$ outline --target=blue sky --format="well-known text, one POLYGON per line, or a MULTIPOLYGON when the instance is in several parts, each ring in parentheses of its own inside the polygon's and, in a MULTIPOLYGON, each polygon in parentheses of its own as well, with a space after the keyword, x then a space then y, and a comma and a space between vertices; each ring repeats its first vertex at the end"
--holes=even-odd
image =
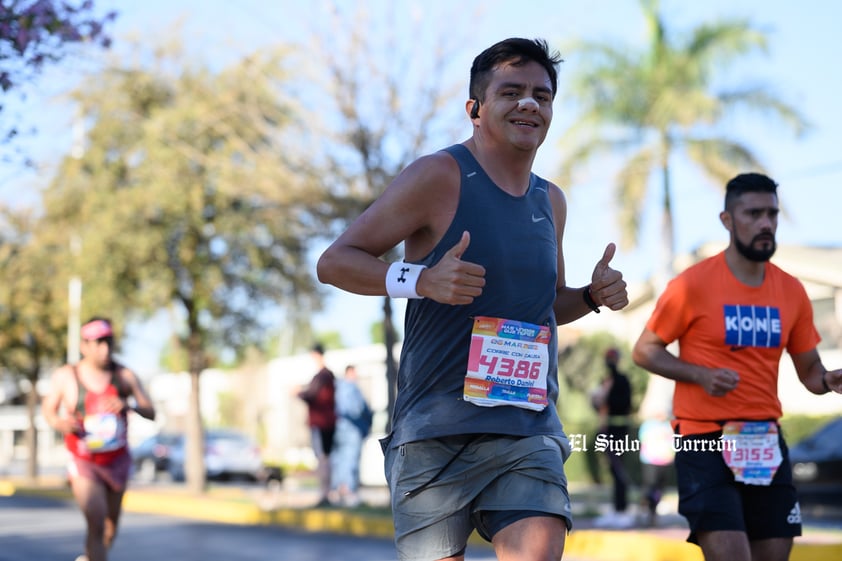
MULTIPOLYGON (((671 28, 680 30, 721 18, 747 18, 770 35, 769 55, 754 57, 724 72, 727 80, 749 80, 769 85, 780 97, 798 106, 814 127, 805 137, 796 140, 786 129, 753 115, 733 121, 733 134, 755 148, 780 186, 781 200, 789 215, 779 226, 779 243, 842 246, 839 212, 842 208, 842 116, 838 102, 842 76, 838 69, 842 46, 838 23, 842 18, 842 4, 815 0, 710 0, 703 2, 661 0, 662 10, 671 28)), ((120 38, 130 34, 152 41, 179 19, 187 50, 210 61, 224 61, 275 42, 303 39, 307 26, 323 18, 322 3, 257 0, 148 0, 132 3, 100 0, 99 6, 120 11, 116 29, 118 54, 120 38)), ((455 16, 439 23, 469 38, 451 63, 461 74, 453 77, 466 83, 469 65, 476 54, 495 41, 510 36, 544 37, 564 54, 564 46, 574 38, 615 41, 619 44, 640 45, 646 32, 636 0, 604 0, 596 2, 565 0, 525 1, 461 1, 455 16)), ((596 165, 568 191, 569 209, 565 252, 569 285, 585 285, 606 243, 617 240, 610 187, 614 168, 596 165)), ((26 102, 12 104, 26 121, 37 125, 40 133, 26 143, 45 165, 68 150, 72 115, 66 106, 52 100, 73 80, 75 63, 69 62, 46 75, 29 90, 26 102)), ((728 240, 717 218, 721 203, 720 193, 691 169, 679 165, 675 171, 675 219, 677 251, 687 252, 705 242, 728 240)), ((381 299, 347 295, 332 290, 328 310, 315 319, 317 329, 339 329, 347 345, 368 343, 368 326, 380 317, 381 299)), ((654 198, 643 215, 644 227, 640 250, 619 252, 613 263, 632 282, 646 279, 655 265, 650 255, 657 250, 659 219, 654 198)), ((554 126, 536 161, 535 172, 552 179, 558 162, 557 140, 573 110, 561 99, 556 102, 554 126)), ((43 184, 46 174, 38 175, 7 167, 0 169, 0 197, 6 200, 25 200, 28 186, 43 184)), ((139 344, 126 347, 126 361, 140 370, 152 369, 157 327, 132 330, 139 344)), ((368 3, 372 11, 391 6, 407 19, 436 17, 451 1, 408 2, 376 0, 368 3)), ((568 56, 559 77, 562 84, 577 63, 568 56)), ((452 102, 460 107, 465 100, 461 96, 452 102)))

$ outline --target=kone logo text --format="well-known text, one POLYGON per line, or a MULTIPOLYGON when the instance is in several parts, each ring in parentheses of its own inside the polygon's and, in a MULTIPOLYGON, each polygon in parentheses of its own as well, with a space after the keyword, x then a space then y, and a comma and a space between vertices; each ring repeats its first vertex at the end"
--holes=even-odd
POLYGON ((739 305, 724 305, 724 313, 726 336, 726 345, 752 347, 779 347, 781 342, 781 334, 782 330, 779 308, 767 306, 739 305))

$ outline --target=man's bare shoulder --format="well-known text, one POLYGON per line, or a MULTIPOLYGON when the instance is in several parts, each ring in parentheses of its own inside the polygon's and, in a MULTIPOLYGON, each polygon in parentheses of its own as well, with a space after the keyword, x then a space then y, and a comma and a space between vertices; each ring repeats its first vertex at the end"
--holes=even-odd
POLYGON ((447 153, 443 151, 439 151, 419 157, 402 172, 403 179, 415 184, 426 186, 431 185, 440 185, 444 182, 452 182, 458 178, 459 172, 459 168, 455 159, 447 153))
POLYGON ((404 217, 404 224, 414 223, 415 229, 428 226, 428 212, 430 208, 439 208, 446 201, 454 201, 458 194, 458 189, 460 182, 458 164, 448 153, 440 151, 420 157, 407 166, 391 184, 378 204, 385 205, 390 209, 390 213, 397 212, 404 217))

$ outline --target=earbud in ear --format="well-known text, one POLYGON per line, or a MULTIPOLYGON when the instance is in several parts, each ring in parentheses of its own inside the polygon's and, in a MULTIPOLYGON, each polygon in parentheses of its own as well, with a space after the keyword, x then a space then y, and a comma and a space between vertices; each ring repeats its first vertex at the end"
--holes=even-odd
POLYGON ((478 99, 473 99, 474 102, 470 113, 470 117, 471 119, 475 119, 479 117, 479 113, 480 103, 478 99))

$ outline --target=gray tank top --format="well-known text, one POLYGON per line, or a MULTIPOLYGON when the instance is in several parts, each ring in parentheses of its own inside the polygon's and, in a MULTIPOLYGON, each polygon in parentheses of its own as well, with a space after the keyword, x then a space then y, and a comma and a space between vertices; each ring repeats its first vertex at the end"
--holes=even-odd
POLYGON ((459 203, 453 220, 440 242, 419 264, 434 266, 449 249, 458 243, 463 231, 470 231, 471 241, 462 259, 483 265, 486 270, 486 285, 481 296, 471 304, 458 306, 440 304, 430 299, 413 299, 408 301, 405 318, 405 334, 398 375, 398 390, 389 447, 424 439, 467 434, 499 434, 521 436, 540 434, 562 435, 562 427, 555 406, 558 396, 556 323, 553 308, 557 278, 557 240, 546 180, 532 174, 527 194, 519 197, 512 196, 495 185, 465 146, 458 144, 444 149, 458 162, 461 174, 459 203), (541 413, 511 406, 482 407, 463 400, 463 390, 474 316, 491 316, 550 326, 548 387, 549 404, 541 413))

